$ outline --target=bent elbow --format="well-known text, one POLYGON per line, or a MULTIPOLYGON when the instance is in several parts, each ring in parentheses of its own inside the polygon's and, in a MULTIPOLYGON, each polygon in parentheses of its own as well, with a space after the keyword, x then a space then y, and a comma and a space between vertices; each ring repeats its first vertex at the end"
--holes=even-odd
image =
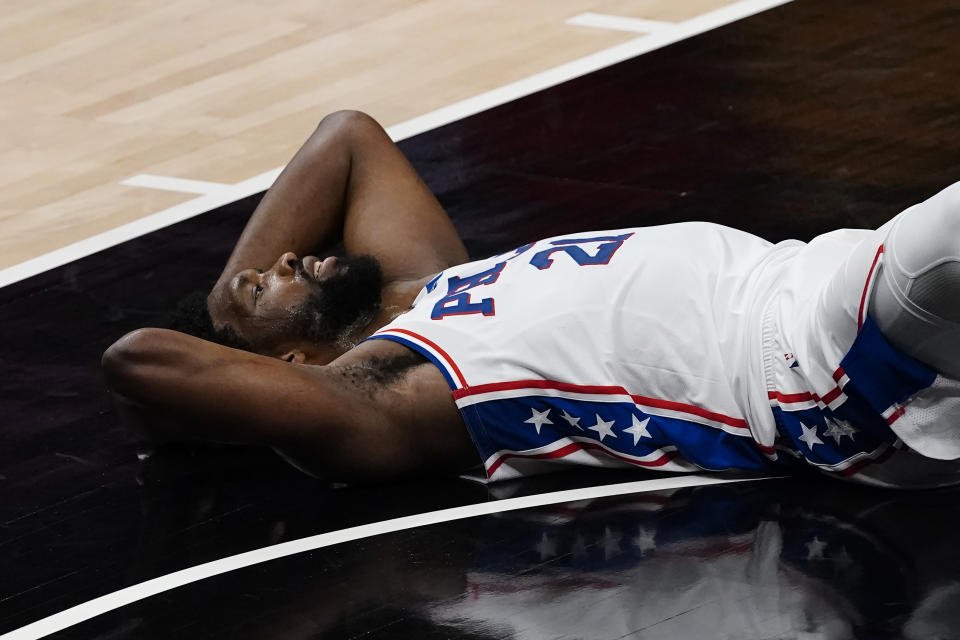
POLYGON ((112 344, 102 355, 101 364, 108 386, 113 390, 131 397, 136 397, 136 389, 144 382, 139 379, 143 376, 145 365, 155 359, 164 331, 160 329, 144 328, 128 333, 112 344))
POLYGON ((374 118, 368 114, 361 111, 346 109, 330 113, 321 120, 317 128, 322 129, 353 130, 360 128, 371 127, 381 128, 374 118))

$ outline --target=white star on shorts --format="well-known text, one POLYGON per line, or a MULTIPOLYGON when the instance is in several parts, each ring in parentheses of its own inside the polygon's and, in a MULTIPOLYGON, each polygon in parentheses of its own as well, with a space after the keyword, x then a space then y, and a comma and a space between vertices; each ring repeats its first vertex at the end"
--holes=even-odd
POLYGON ((562 410, 562 414, 561 417, 565 420, 572 426, 576 427, 581 430, 584 429, 579 426, 580 417, 576 417, 570 414, 566 410, 562 410))
POLYGON ((843 437, 847 436, 854 440, 855 436, 858 432, 849 422, 837 419, 833 420, 827 419, 827 428, 824 435, 834 439, 839 446, 843 437))
POLYGON ((815 444, 824 444, 818 437, 816 426, 812 427, 807 427, 804 423, 800 422, 803 434, 799 438, 799 440, 807 444, 808 448, 812 451, 815 444))
POLYGON ((636 415, 632 415, 632 427, 624 429, 624 432, 633 435, 634 439, 634 445, 636 446, 641 438, 652 438, 652 437, 647 428, 650 418, 646 418, 641 422, 636 415))
POLYGON ((539 413, 536 409, 531 409, 533 415, 523 422, 535 425, 537 434, 539 435, 543 424, 553 424, 548 416, 550 411, 549 408, 539 413))
POLYGON ((597 414, 595 414, 597 422, 594 426, 588 427, 589 430, 595 431, 599 434, 599 438, 602 443, 604 437, 609 436, 615 438, 617 437, 612 428, 614 421, 605 421, 597 414))

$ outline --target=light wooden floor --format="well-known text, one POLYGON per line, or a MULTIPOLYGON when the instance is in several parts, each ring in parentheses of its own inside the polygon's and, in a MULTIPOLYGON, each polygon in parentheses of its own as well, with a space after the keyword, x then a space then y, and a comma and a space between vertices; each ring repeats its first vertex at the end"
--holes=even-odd
POLYGON ((564 21, 586 11, 675 23, 727 4, 730 0, 377 0, 273 0, 175 0, 165 3, 137 0, 4 0, 0 27, 0 269, 196 197, 190 194, 120 185, 123 180, 142 173, 232 184, 284 164, 324 114, 345 107, 367 111, 388 126, 637 37, 636 33, 569 25, 564 21))

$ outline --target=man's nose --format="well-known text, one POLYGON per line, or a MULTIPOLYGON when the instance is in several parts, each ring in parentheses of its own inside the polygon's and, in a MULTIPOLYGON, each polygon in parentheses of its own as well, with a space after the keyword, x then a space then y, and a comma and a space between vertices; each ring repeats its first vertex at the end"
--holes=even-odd
POLYGON ((291 252, 287 252, 282 255, 274 266, 275 271, 282 276, 289 276, 295 274, 297 270, 297 265, 299 261, 297 255, 291 252))

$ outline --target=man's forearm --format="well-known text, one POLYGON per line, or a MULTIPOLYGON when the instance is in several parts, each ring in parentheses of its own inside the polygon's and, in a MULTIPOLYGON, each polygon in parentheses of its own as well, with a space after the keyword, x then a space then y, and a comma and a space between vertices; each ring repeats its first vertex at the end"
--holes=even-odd
MULTIPOLYGON (((102 364, 114 401, 114 406, 121 423, 145 441, 157 443, 197 440, 212 440, 226 442, 246 441, 235 434, 223 433, 198 421, 188 407, 181 404, 189 398, 189 393, 173 393, 167 388, 172 380, 190 380, 190 371, 178 370, 176 348, 168 348, 156 330, 147 329, 129 334, 112 345, 104 354, 102 364), (170 401, 170 396, 176 397, 176 401, 170 401)), ((162 335, 174 336, 179 334, 164 331, 162 335)))
POLYGON ((302 255, 333 245, 341 240, 346 196, 351 171, 353 147, 352 132, 361 116, 352 112, 339 112, 326 117, 290 162, 267 192, 248 222, 224 269, 220 281, 227 279, 241 269, 251 268, 267 270, 283 252, 290 251, 302 255))
POLYGON ((108 386, 118 398, 121 418, 131 426, 157 440, 202 440, 227 443, 241 443, 295 448, 318 434, 332 438, 335 433, 347 433, 334 439, 346 442, 354 425, 364 419, 378 425, 386 424, 365 394, 358 405, 350 409, 350 403, 357 401, 355 392, 339 374, 326 367, 293 365, 278 359, 232 349, 170 330, 146 328, 125 335, 103 354, 102 364, 108 386))
MULTIPOLYGON (((380 262, 385 282, 418 279, 467 260, 467 253, 455 229, 440 204, 381 126, 369 116, 355 111, 342 111, 326 117, 280 175, 254 212, 226 265, 215 288, 219 290, 237 273, 245 269, 267 270, 287 251, 300 257, 323 250, 342 241, 348 254, 370 254, 380 262)), ((217 296, 211 296, 213 305, 217 296)))

